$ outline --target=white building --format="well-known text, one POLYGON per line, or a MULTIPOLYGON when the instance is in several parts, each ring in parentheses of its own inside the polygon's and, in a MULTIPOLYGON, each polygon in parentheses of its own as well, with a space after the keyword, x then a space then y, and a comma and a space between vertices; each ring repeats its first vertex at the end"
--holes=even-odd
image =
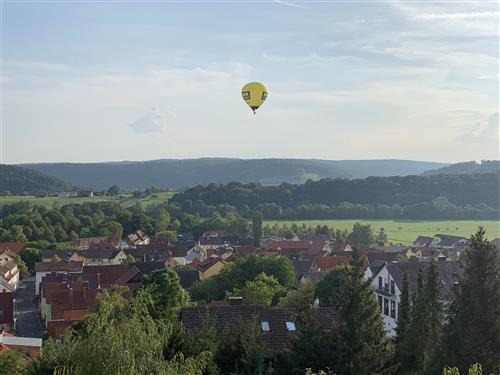
POLYGON ((58 262, 39 262, 35 264, 36 277, 35 288, 35 292, 38 297, 41 282, 43 277, 49 274, 79 273, 83 272, 83 261, 75 262, 60 261, 58 262))
MULTIPOLYGON (((395 331, 399 314, 402 285, 404 274, 407 273, 408 277, 410 294, 416 289, 419 271, 425 272, 431 262, 388 262, 375 274, 372 280, 372 285, 376 293, 379 305, 384 321, 388 336, 395 336, 395 331)), ((459 278, 463 272, 460 262, 450 261, 448 262, 434 262, 438 271, 442 286, 441 294, 445 301, 451 299, 453 286, 458 283, 459 278)))

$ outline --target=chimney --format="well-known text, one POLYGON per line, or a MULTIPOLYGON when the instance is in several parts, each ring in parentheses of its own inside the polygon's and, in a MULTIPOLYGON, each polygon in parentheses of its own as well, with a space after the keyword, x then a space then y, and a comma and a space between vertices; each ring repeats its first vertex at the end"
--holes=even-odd
POLYGON ((233 297, 228 297, 228 301, 229 305, 242 305, 242 302, 243 298, 239 296, 231 296, 233 297))

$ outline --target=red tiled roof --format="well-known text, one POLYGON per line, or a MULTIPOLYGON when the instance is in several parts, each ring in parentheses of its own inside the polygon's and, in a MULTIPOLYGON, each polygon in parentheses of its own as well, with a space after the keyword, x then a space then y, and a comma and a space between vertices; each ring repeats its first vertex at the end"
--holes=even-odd
POLYGON ((311 270, 316 271, 326 272, 334 268, 339 265, 347 264, 351 261, 352 257, 350 256, 325 256, 323 257, 315 257, 313 262, 311 266, 311 270))
POLYGON ((35 271, 38 272, 81 272, 83 269, 83 262, 72 262, 60 261, 58 262, 37 262, 35 265, 35 271))
POLYGON ((18 254, 24 249, 25 245, 21 242, 3 242, 5 243, 0 243, 0 251, 9 250, 10 250, 15 253, 18 254))

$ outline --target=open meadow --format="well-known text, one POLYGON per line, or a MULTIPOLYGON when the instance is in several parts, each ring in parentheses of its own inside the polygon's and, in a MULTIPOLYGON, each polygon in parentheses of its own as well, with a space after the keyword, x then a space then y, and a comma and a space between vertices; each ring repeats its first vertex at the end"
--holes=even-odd
POLYGON ((74 198, 50 196, 45 197, 27 196, 4 196, 0 197, 0 206, 7 205, 19 202, 29 202, 30 204, 43 206, 47 207, 51 207, 55 205, 60 206, 75 204, 93 203, 102 202, 115 202, 120 204, 124 207, 129 207, 139 202, 143 209, 151 206, 160 204, 168 201, 173 196, 174 192, 160 192, 140 198, 133 198, 131 194, 127 193, 112 197, 111 196, 78 197, 74 198))
POLYGON ((470 220, 464 221, 405 221, 383 220, 289 220, 282 221, 265 221, 264 225, 268 224, 272 225, 278 223, 279 225, 296 223, 298 226, 304 223, 309 226, 326 225, 335 229, 346 229, 351 230, 354 223, 359 222, 363 224, 370 224, 376 234, 382 227, 387 234, 389 241, 395 243, 403 243, 408 244, 415 240, 418 235, 423 235, 432 236, 438 233, 445 234, 468 237, 481 225, 486 229, 486 234, 489 239, 500 237, 500 221, 474 221, 470 220))

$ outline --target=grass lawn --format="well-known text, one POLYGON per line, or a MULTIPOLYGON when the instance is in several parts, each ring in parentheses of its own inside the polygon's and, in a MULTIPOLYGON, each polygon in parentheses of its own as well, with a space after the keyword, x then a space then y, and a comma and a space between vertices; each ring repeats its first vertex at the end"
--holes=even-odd
POLYGON ((487 238, 492 239, 500 236, 500 221, 491 221, 487 220, 483 221, 401 221, 379 220, 298 220, 293 220, 289 221, 265 221, 263 225, 276 223, 281 224, 290 224, 295 223, 299 225, 305 224, 311 226, 326 225, 335 229, 346 229, 351 230, 354 223, 359 222, 363 224, 370 224, 376 234, 383 227, 390 242, 395 242, 410 243, 415 240, 418 235, 425 235, 432 236, 438 233, 469 237, 481 224, 486 230, 486 234, 487 238))
POLYGON ((163 192, 159 193, 156 193, 138 200, 139 204, 145 209, 149 207, 150 206, 166 203, 175 193, 171 192, 163 192))

